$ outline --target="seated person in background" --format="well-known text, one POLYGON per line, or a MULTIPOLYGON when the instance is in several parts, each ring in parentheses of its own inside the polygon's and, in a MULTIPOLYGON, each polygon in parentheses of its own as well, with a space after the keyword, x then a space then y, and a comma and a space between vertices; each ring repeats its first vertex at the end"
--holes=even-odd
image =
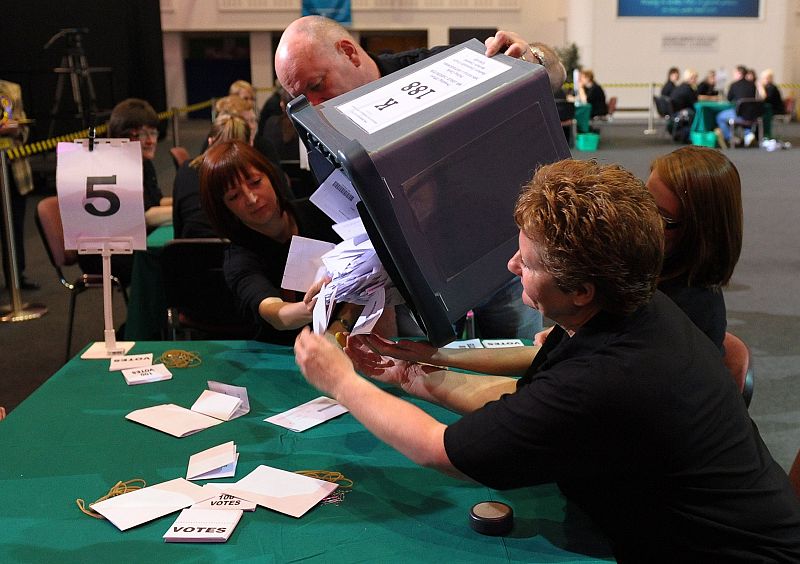
POLYGON ((773 115, 785 114, 785 109, 784 102, 779 89, 774 83, 774 74, 772 69, 765 69, 760 75, 759 81, 757 85, 757 92, 758 98, 763 99, 766 105, 770 107, 773 115))
MULTIPOLYGON (((280 288, 292 236, 296 235, 331 242, 340 242, 340 238, 331 228, 332 220, 306 199, 289 201, 275 187, 279 181, 279 171, 257 151, 245 142, 233 140, 216 143, 204 154, 200 168, 201 201, 210 221, 220 236, 230 239, 231 244, 225 255, 224 274, 229 287, 242 306, 244 314, 260 322, 259 340, 286 345, 293 341, 299 328, 311 322, 314 300, 324 280, 317 281, 304 296, 280 288)), ((357 310, 343 303, 342 312, 336 316, 343 328, 351 327, 357 318, 357 310)), ((387 308, 379 332, 392 336, 393 309, 387 308)))
POLYGON ((673 91, 676 87, 679 81, 680 77, 680 70, 676 67, 672 67, 668 70, 667 79, 663 85, 660 94, 661 96, 670 97, 673 91))
MULTIPOLYGON (((745 79, 749 69, 745 65, 740 65, 736 67, 734 75, 734 82, 730 85, 727 96, 727 100, 735 105, 738 100, 746 98, 756 98, 757 91, 754 81, 745 79)), ((731 141, 731 132, 729 120, 736 117, 735 107, 719 112, 716 117, 717 127, 715 131, 719 143, 722 148, 726 148, 731 141)), ((755 137, 751 130, 745 129, 745 145, 750 145, 755 137)))
POLYGON ((800 557, 800 505, 785 474, 764 445, 738 391, 713 345, 656 286, 662 258, 663 232, 657 208, 640 181, 619 166, 566 160, 541 167, 524 189, 515 209, 520 248, 508 267, 523 276, 524 300, 558 324, 528 368, 519 364, 518 353, 510 349, 453 352, 477 353, 492 374, 524 374, 521 379, 450 371, 439 366, 436 348, 419 360, 408 360, 405 347, 371 336, 349 337, 344 353, 327 339, 303 329, 295 344, 296 360, 308 382, 339 402, 373 434, 419 464, 496 489, 522 488, 556 481, 567 499, 579 505, 607 535, 618 562, 796 562, 800 557), (414 405, 359 376, 354 370, 464 415, 454 424, 444 425, 414 405), (488 361, 493 354, 511 356, 511 362, 488 361))
POLYGON ((679 112, 682 110, 691 110, 689 114, 694 115, 694 105, 698 98, 696 87, 698 76, 697 72, 692 69, 688 68, 684 70, 683 80, 672 92, 670 96, 674 112, 679 112))
POLYGON ((579 88, 579 100, 583 103, 591 104, 591 117, 604 116, 608 114, 608 108, 604 91, 600 85, 595 82, 593 71, 585 69, 580 71, 579 88))
MULTIPOLYGON (((185 163, 177 171, 173 188, 173 225, 175 238, 214 238, 218 237, 201 205, 200 198, 200 191, 199 168, 202 162, 203 154, 185 163)), ((219 114, 212 126, 207 140, 210 147, 218 142, 236 139, 246 142, 251 138, 250 128, 243 118, 228 114, 219 114)))
POLYGON ((258 116, 258 109, 256 103, 256 90, 250 82, 243 80, 236 80, 229 86, 229 95, 233 96, 237 96, 250 104, 257 119, 258 116))
POLYGON ((704 100, 710 100, 719 98, 719 93, 716 87, 716 70, 709 70, 704 80, 697 86, 697 91, 699 99, 704 100))
MULTIPOLYGON (((143 99, 129 98, 116 105, 112 111, 108 123, 108 138, 125 138, 140 142, 143 164, 143 202, 145 213, 145 220, 148 232, 158 227, 172 222, 172 198, 164 196, 159 186, 156 171, 153 164, 158 138, 158 116, 150 104, 143 99)), ((112 260, 112 274, 118 278, 124 287, 129 285, 132 273, 133 255, 113 255, 112 260)), ((102 260, 100 255, 81 255, 77 258, 83 272, 96 274, 102 272, 102 260)))
POLYGON ((665 237, 665 258, 659 278, 658 288, 673 300, 695 324, 721 351, 727 325, 726 310, 722 289, 730 280, 741 251, 743 234, 743 215, 740 178, 737 169, 725 155, 714 149, 697 146, 688 146, 654 159, 646 185, 656 202, 663 221, 665 237))

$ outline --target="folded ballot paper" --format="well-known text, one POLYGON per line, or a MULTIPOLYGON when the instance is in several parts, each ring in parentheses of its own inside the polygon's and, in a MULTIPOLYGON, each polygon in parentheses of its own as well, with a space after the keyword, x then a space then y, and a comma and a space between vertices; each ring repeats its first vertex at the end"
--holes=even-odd
POLYGON ((214 496, 213 491, 204 489, 181 478, 171 480, 133 491, 98 502, 89 507, 101 514, 119 529, 123 531, 136 526, 200 502, 214 496))
POLYGON ((379 260, 358 213, 356 205, 360 200, 354 186, 338 168, 326 180, 309 199, 336 223, 333 228, 344 240, 338 245, 297 236, 292 239, 282 282, 282 288, 303 292, 327 273, 333 279, 321 289, 313 314, 313 327, 315 332, 322 333, 328 326, 336 303, 347 302, 365 306, 351 331, 352 334, 369 333, 382 315, 385 306, 395 305, 404 302, 379 260))
POLYGON ((249 474, 237 482, 229 485, 223 489, 224 493, 239 498, 254 502, 264 507, 295 517, 299 518, 337 488, 337 484, 278 469, 264 465, 260 465, 249 474))
POLYGON ((188 480, 203 480, 235 476, 236 464, 238 460, 238 456, 235 443, 232 441, 210 448, 192 455, 189 459, 186 478, 188 480))
POLYGON ((163 536, 166 542, 226 542, 242 516, 242 510, 232 509, 220 510, 193 508, 183 510, 175 521, 163 536))
POLYGON ((125 417, 130 420, 150 427, 180 438, 233 419, 249 412, 249 402, 246 388, 221 383, 213 381, 208 381, 209 389, 204 391, 195 403, 188 409, 172 404, 164 404, 133 411, 125 417))
POLYGON ((287 411, 264 419, 266 421, 286 428, 296 432, 301 432, 320 424, 328 420, 348 412, 348 409, 332 399, 324 396, 322 396, 300 405, 287 411))

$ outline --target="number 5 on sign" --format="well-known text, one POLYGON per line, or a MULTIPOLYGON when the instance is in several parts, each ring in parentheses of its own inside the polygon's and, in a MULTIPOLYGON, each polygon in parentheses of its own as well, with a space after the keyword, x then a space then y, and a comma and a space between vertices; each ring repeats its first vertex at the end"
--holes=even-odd
POLYGON ((57 162, 56 181, 59 204, 64 230, 65 248, 77 250, 79 240, 105 238, 111 239, 128 238, 133 242, 133 249, 142 250, 146 248, 146 237, 143 198, 142 159, 139 143, 126 140, 96 140, 94 150, 89 152, 87 144, 59 142, 57 149, 57 162))

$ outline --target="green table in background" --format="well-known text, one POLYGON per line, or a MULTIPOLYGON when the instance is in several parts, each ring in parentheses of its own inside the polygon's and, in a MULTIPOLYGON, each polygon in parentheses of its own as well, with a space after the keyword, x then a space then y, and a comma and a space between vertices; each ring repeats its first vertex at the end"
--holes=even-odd
MULTIPOLYGON (((372 436, 349 413, 299 434, 262 420, 319 396, 299 375, 291 348, 244 341, 198 341, 180 343, 203 359, 197 368, 173 369, 172 380, 128 387, 119 372, 108 372, 108 360, 71 360, 0 423, 0 498, 4 504, 0 517, 0 562, 382 562, 598 562, 598 558, 585 555, 603 545, 581 514, 565 510, 565 501, 553 484, 503 493, 451 478, 416 465, 372 436), (76 497, 92 503, 118 481, 142 477, 149 485, 185 475, 189 455, 230 440, 236 442, 240 456, 234 480, 240 479, 262 463, 286 470, 336 470, 355 482, 352 490, 339 505, 320 505, 298 519, 259 507, 254 513, 246 512, 226 544, 166 544, 161 538, 179 513, 173 513, 122 533, 109 522, 84 515, 75 504, 76 497), (123 419, 129 411, 163 403, 191 406, 212 379, 248 388, 250 414, 180 439, 123 419), (514 507, 515 527, 507 537, 480 536, 468 527, 468 511, 473 504, 487 500, 502 500, 514 507)), ((156 360, 176 342, 137 343, 131 354, 153 352, 156 360)), ((454 421, 454 414, 420 402, 424 409, 443 422, 454 421)))
POLYGON ((166 302, 163 286, 163 278, 160 261, 161 252, 165 244, 175 238, 172 225, 165 225, 157 228, 147 236, 147 251, 135 251, 129 294, 129 300, 124 338, 129 341, 150 340, 156 340, 160 339, 165 322, 166 302))
MULTIPOLYGON (((716 117, 722 110, 734 108, 734 104, 726 101, 722 102, 714 101, 699 101, 694 104, 695 116, 691 126, 691 131, 700 133, 707 132, 712 132, 717 128, 716 117)), ((772 110, 770 106, 765 106, 765 110, 763 118, 764 126, 764 138, 772 138, 772 110)))
POLYGON ((590 132, 591 110, 591 104, 575 104, 575 116, 577 131, 579 133, 585 133, 590 132))

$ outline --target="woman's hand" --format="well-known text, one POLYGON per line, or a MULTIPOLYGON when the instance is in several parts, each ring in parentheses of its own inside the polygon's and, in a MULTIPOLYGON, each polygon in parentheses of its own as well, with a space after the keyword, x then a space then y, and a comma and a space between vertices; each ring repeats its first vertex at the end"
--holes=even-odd
POLYGON ((388 354, 383 354, 372 345, 379 342, 382 349, 388 349, 381 343, 390 342, 374 335, 357 335, 348 337, 344 351, 352 362, 356 370, 371 378, 400 388, 407 389, 414 377, 419 371, 419 365, 414 362, 395 358, 388 354))
POLYGON ((331 276, 326 276, 313 283, 304 295, 303 302, 308 312, 312 313, 322 286, 328 284, 331 280, 331 276))
POLYGON ((358 345, 365 345, 380 355, 387 356, 406 361, 432 363, 436 354, 438 349, 425 342, 421 342, 406 340, 394 341, 383 338, 374 334, 350 336, 348 340, 348 344, 352 341, 358 345))
POLYGON ((297 337, 294 348, 296 361, 306 380, 313 386, 325 394, 336 399, 340 386, 350 379, 359 378, 353 369, 353 365, 348 357, 326 337, 312 333, 306 326, 297 337))

